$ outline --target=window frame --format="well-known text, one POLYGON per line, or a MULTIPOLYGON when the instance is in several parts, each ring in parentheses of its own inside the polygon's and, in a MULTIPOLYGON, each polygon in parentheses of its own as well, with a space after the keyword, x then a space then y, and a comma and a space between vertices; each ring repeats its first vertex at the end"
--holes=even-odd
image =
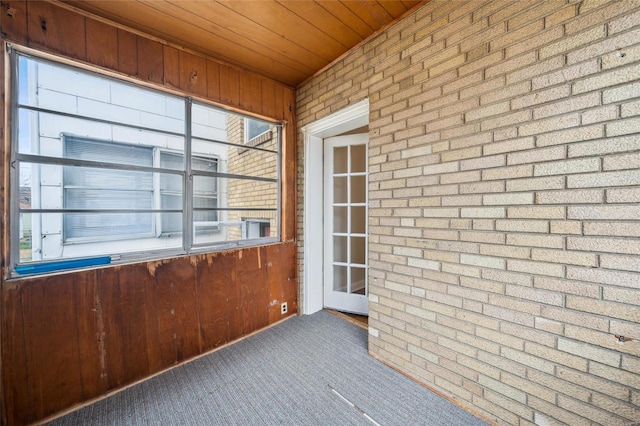
MULTIPOLYGON (((35 52, 30 49, 8 45, 8 62, 10 71, 5 74, 9 81, 10 92, 9 121, 9 180, 10 196, 8 201, 9 225, 9 266, 6 270, 6 278, 10 279, 58 271, 69 268, 52 264, 73 264, 70 268, 90 267, 98 265, 169 258, 177 256, 210 252, 274 243, 282 241, 282 192, 283 188, 282 167, 283 122, 259 120, 273 124, 270 128, 275 142, 275 150, 253 147, 247 147, 242 140, 237 143, 191 135, 194 124, 191 114, 195 105, 215 109, 242 117, 246 120, 253 117, 203 99, 195 99, 187 95, 150 84, 142 84, 134 79, 117 77, 93 67, 35 52), (182 248, 174 247, 142 250, 133 252, 115 250, 106 255, 94 254, 89 258, 108 257, 107 261, 99 260, 93 263, 82 257, 67 257, 63 255, 50 260, 20 261, 20 247, 21 213, 34 214, 55 213, 64 213, 69 209, 45 209, 21 208, 20 203, 20 177, 18 165, 22 162, 43 165, 102 167, 109 169, 120 169, 161 173, 173 173, 183 177, 182 209, 176 212, 182 213, 182 248), (182 137, 184 142, 184 152, 179 152, 185 159, 200 158, 211 160, 214 156, 209 158, 196 154, 192 156, 192 146, 195 140, 210 142, 231 147, 269 152, 275 154, 276 178, 225 173, 219 169, 219 157, 216 172, 192 169, 190 159, 181 170, 171 171, 156 167, 156 149, 159 160, 162 151, 173 152, 169 149, 153 147, 152 167, 135 167, 114 163, 106 166, 102 163, 27 153, 20 153, 18 133, 20 125, 18 112, 23 109, 33 112, 75 117, 84 120, 161 133, 182 137), (185 129, 182 134, 107 119, 66 113, 60 109, 20 104, 20 89, 19 62, 21 57, 82 73, 179 99, 185 106, 184 125, 185 129), (247 240, 240 239, 195 243, 193 213, 198 210, 221 211, 275 211, 275 232, 273 236, 247 240), (274 182, 276 192, 275 208, 220 208, 220 186, 216 188, 216 208, 201 209, 194 207, 194 196, 193 179, 197 176, 274 182), (24 266, 23 271, 17 269, 24 266)), ((169 210, 159 209, 155 202, 156 190, 161 197, 160 186, 156 188, 154 181, 152 214, 155 231, 156 216, 169 210)), ((32 246, 35 235, 32 227, 31 232, 32 246)), ((98 238, 98 243, 106 240, 98 238)), ((83 244, 80 240, 73 244, 83 244)), ((105 140, 110 143, 118 142, 105 140)))

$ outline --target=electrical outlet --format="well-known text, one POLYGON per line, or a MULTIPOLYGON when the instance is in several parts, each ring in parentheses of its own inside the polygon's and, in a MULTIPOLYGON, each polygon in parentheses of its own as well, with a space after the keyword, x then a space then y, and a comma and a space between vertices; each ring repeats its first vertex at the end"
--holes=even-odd
POLYGON ((286 314, 288 311, 287 303, 286 302, 281 304, 281 314, 286 314))

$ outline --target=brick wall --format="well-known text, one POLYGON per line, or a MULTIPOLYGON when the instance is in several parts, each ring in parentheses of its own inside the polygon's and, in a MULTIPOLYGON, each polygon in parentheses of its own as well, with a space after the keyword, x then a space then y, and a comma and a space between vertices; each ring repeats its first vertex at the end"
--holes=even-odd
MULTIPOLYGON (((640 2, 636 0, 466 1, 433 0, 297 89, 298 126, 303 126, 359 100, 369 97, 370 237, 370 353, 501 424, 590 424, 629 425, 640 420, 640 123, 640 2), (615 335, 633 339, 622 343, 615 335)), ((299 158, 299 242, 303 244, 303 158, 299 158)), ((303 137, 298 133, 298 154, 303 155, 303 137)))
MULTIPOLYGON (((228 208, 277 208, 277 185, 273 183, 236 179, 230 179, 228 186, 228 208)), ((274 154, 255 150, 238 148, 229 148, 228 173, 235 174, 273 178, 277 178, 277 158, 274 154)), ((269 220, 269 234, 264 236, 278 236, 276 217, 278 212, 268 211, 249 211, 229 210, 228 215, 228 221, 241 221, 247 219, 269 220)), ((237 144, 243 144, 245 140, 245 118, 235 115, 228 115, 228 130, 227 141, 237 144)), ((277 150, 277 130, 274 125, 269 134, 260 136, 260 143, 252 145, 264 149, 277 150)), ((228 240, 234 240, 242 239, 240 228, 232 226, 229 230, 228 240)))

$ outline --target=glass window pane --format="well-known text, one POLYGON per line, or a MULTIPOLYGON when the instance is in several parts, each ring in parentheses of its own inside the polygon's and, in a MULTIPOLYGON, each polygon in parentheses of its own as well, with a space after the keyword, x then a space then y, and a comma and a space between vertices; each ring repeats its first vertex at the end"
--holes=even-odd
POLYGON ((351 206, 351 233, 362 234, 366 233, 366 207, 362 206, 351 206))
POLYGON ((347 267, 345 266, 333 265, 333 290, 339 292, 347 292, 347 267))
POLYGON ((351 256, 350 263, 361 264, 363 265, 367 263, 365 262, 366 258, 366 237, 351 237, 351 256))
POLYGON ((351 281, 350 292, 354 294, 366 295, 366 269, 352 266, 350 268, 351 281))
POLYGON ((88 118, 94 118, 111 121, 117 123, 158 129, 164 131, 180 133, 184 132, 185 110, 185 101, 179 97, 127 83, 86 71, 53 63, 38 59, 21 57, 19 61, 19 87, 23 89, 19 97, 21 104, 55 110, 88 118))
POLYGON ((351 196, 350 203, 366 203, 366 176, 351 176, 351 196))
POLYGON ((348 231, 347 227, 348 223, 347 218, 348 208, 344 206, 339 207, 333 207, 333 232, 338 233, 347 233, 348 231))
POLYGON ((347 177, 333 177, 333 203, 347 203, 348 199, 348 189, 347 185, 348 185, 347 177))
POLYGON ((333 173, 336 174, 348 173, 348 147, 335 147, 333 153, 333 167, 334 165, 333 173))
POLYGON ((347 236, 333 236, 333 262, 341 262, 345 263, 348 262, 347 251, 347 236))
POLYGON ((351 173, 360 172, 366 172, 366 163, 367 159, 366 154, 366 145, 352 145, 351 148, 351 173))

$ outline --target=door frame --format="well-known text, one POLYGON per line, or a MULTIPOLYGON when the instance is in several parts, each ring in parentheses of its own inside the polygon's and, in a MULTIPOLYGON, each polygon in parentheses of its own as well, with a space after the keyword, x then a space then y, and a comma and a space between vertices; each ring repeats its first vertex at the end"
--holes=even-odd
POLYGON ((302 314, 306 315, 314 313, 323 309, 323 261, 317 261, 323 258, 323 226, 317 226, 323 223, 323 199, 317 195, 323 193, 324 174, 323 161, 317 161, 323 158, 323 138, 334 136, 369 125, 369 100, 366 98, 328 116, 302 127, 304 142, 304 194, 303 229, 304 233, 303 252, 303 266, 304 270, 302 294, 303 298, 302 308, 302 314))

